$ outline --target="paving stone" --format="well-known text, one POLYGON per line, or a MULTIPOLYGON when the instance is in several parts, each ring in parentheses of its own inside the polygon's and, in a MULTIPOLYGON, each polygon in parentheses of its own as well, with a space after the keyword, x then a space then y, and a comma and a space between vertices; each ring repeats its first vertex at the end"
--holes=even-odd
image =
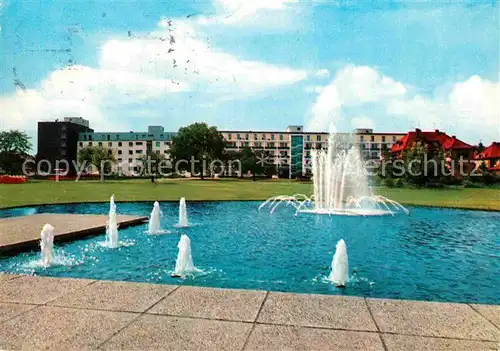
POLYGON ((474 304, 470 306, 472 306, 474 310, 475 310, 499 328, 500 328, 500 305, 486 305, 474 304))
POLYGON ((107 281, 99 281, 72 292, 50 302, 49 305, 108 310, 136 312, 143 312, 149 308, 177 287, 174 285, 149 284, 139 283, 117 282, 107 281))
POLYGON ((490 350, 498 350, 498 343, 496 342, 469 340, 443 338, 412 336, 393 334, 383 334, 382 336, 389 351, 420 351, 424 350, 429 351, 433 350, 448 351, 490 350))
POLYGON ((15 304, 11 303, 0 303, 0 323, 6 320, 16 316, 31 309, 36 307, 36 305, 15 304))
POLYGON ((73 309, 48 306, 37 306, 37 307, 2 324, 0 330, 0 349, 55 349, 60 350, 96 348, 102 343, 137 316, 137 314, 118 312, 73 309))
POLYGON ((53 277, 23 276, 23 277, 6 281, 0 284, 0 302, 9 302, 39 304, 43 304, 79 288, 83 287, 93 282, 93 280, 83 279, 51 278, 53 277))
POLYGON ((223 321, 154 315, 145 314, 124 329, 104 344, 102 348, 113 350, 121 349, 134 350, 241 350, 252 326, 250 323, 223 321))
POLYGON ((0 273, 0 285, 3 282, 20 277, 21 275, 12 274, 4 273, 0 273))
POLYGON ((256 325, 247 343, 245 350, 339 350, 384 350, 383 345, 377 333, 346 331, 297 327, 290 326, 268 325, 256 325))
POLYGON ((253 322, 257 316, 258 312, 266 294, 266 291, 239 290, 206 288, 182 286, 166 298, 152 308, 148 313, 207 318, 212 319, 220 319, 253 322))
POLYGON ((302 294, 274 293, 269 294, 258 318, 259 322, 275 324, 280 324, 311 327, 321 327, 339 329, 345 329, 361 331, 375 331, 377 330, 366 304, 363 298, 341 296, 302 294))
POLYGON ((465 304, 399 300, 375 299, 366 299, 369 305, 377 324, 382 332, 427 336, 446 337, 453 338, 479 340, 487 340, 496 341, 500 340, 500 336, 498 331, 493 324, 487 321, 478 314, 469 306, 465 304))

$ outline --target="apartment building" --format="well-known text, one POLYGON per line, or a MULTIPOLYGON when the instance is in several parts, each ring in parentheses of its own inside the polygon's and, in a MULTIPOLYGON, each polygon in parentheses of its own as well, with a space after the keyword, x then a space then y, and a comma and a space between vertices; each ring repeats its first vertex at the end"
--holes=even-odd
POLYGON ((74 166, 77 158, 77 144, 80 133, 85 132, 92 133, 93 131, 89 126, 89 121, 79 117, 65 117, 62 121, 58 120, 52 121, 42 121, 38 122, 38 127, 37 150, 36 161, 40 163, 44 171, 54 170, 61 165, 56 163, 65 160, 69 166, 69 174, 75 174, 76 170, 74 166))
MULTIPOLYGON (((315 149, 328 149, 328 143, 329 133, 323 132, 304 132, 302 125, 290 125, 283 131, 224 130, 220 131, 227 144, 227 150, 238 151, 248 147, 254 150, 265 150, 270 154, 266 162, 275 164, 278 169, 285 169, 288 176, 293 177, 306 174, 311 161, 311 151, 315 149)), ((96 133, 92 132, 80 133, 78 144, 78 150, 88 146, 101 146, 110 150, 115 156, 119 164, 132 165, 140 160, 142 156, 150 152, 155 152, 165 154, 168 160, 170 146, 175 132, 165 132, 162 126, 149 126, 147 132, 134 132, 124 133, 102 132, 96 133)), ((357 145, 366 159, 380 159, 384 152, 391 150, 392 145, 399 139, 405 135, 404 133, 374 133, 372 129, 357 129, 352 133, 336 133, 335 136, 337 145, 349 147, 353 145, 357 145)))
POLYGON ((135 164, 139 164, 141 157, 151 152, 164 154, 167 160, 169 159, 169 151, 172 140, 172 136, 177 133, 165 132, 163 127, 159 126, 148 126, 147 132, 92 132, 80 133, 77 147, 78 151, 86 147, 93 146, 98 146, 109 149, 109 152, 113 154, 119 166, 125 165, 124 174, 126 174, 127 170, 132 171, 135 164))
MULTIPOLYGON (((235 131, 223 130, 221 133, 226 141, 228 149, 236 151, 246 147, 258 150, 266 150, 270 155, 267 161, 273 163, 279 168, 285 167, 289 169, 289 175, 292 177, 306 173, 308 167, 311 161, 311 150, 316 149, 328 150, 328 143, 329 133, 323 132, 303 132, 303 126, 297 125, 293 125, 288 127, 285 131, 244 131, 246 130, 235 131)), ((337 145, 343 145, 347 147, 354 145, 358 146, 364 158, 369 159, 380 159, 384 153, 390 151, 395 142, 403 137, 406 133, 374 133, 372 129, 357 129, 352 133, 336 133, 335 136, 337 145)))

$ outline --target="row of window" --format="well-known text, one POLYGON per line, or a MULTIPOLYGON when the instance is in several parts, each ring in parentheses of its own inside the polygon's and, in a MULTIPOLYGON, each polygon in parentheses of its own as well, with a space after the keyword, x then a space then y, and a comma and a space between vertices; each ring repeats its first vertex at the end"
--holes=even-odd
MULTIPOLYGON (((139 139, 140 138, 145 139, 143 138, 149 137, 153 138, 156 136, 153 134, 145 134, 139 135, 141 134, 136 134, 135 137, 135 139, 139 139)), ((95 140, 97 139, 93 138, 93 134, 84 134, 83 137, 84 141, 92 141, 93 139, 95 140)), ((102 137, 101 140, 105 140, 110 141, 111 139, 111 134, 107 134, 106 136, 102 135, 99 135, 102 137)), ((120 134, 116 134, 115 136, 115 140, 119 140, 120 138, 120 134)), ((160 134, 160 138, 164 138, 165 135, 164 134, 160 134)), ((129 136, 131 135, 127 135, 127 138, 131 137, 129 136)))
MULTIPOLYGON (((397 136, 392 136, 392 141, 393 143, 397 141, 397 136)), ((381 136, 381 140, 382 142, 386 142, 386 136, 381 136)), ((373 142, 375 141, 375 136, 371 135, 373 136, 370 136, 370 141, 373 142)), ((363 135, 361 135, 360 138, 360 142, 364 142, 365 140, 363 135)))
POLYGON ((227 142, 227 147, 230 148, 235 148, 239 146, 241 147, 245 147, 264 148, 262 147, 273 148, 277 147, 284 148, 288 148, 288 143, 284 142, 279 143, 269 142, 268 141, 266 145, 263 143, 259 142, 255 142, 251 144, 250 143, 250 142, 240 142, 238 146, 236 142, 227 142))
MULTIPOLYGON (((135 142, 130 142, 128 143, 129 147, 133 147, 135 143, 136 146, 141 146, 145 144, 141 141, 137 141, 135 142)), ((156 142, 155 144, 157 148, 161 147, 161 144, 162 142, 156 142)), ((112 142, 108 142, 107 145, 108 147, 112 147, 113 145, 113 143, 112 142)), ((164 141, 166 142, 163 142, 166 146, 170 145, 170 142, 164 141)), ((97 145, 99 146, 103 146, 103 142, 98 142, 97 145)), ((118 147, 122 147, 122 142, 118 142, 118 147)), ((88 142, 88 146, 93 146, 93 144, 92 142, 88 142)), ((79 146, 82 147, 83 147, 83 142, 79 142, 79 146)))
MULTIPOLYGON (((250 134, 248 133, 244 134, 244 138, 240 133, 237 133, 236 136, 236 140, 249 140, 250 138, 250 134)), ((259 134, 253 134, 253 139, 256 140, 266 140, 265 135, 263 133, 259 139, 259 134)), ((233 138, 233 134, 232 133, 228 133, 227 135, 227 139, 230 140, 234 139, 233 138)), ((283 134, 279 134, 279 140, 284 140, 283 134)), ((275 134, 271 134, 271 140, 275 140, 275 134)))

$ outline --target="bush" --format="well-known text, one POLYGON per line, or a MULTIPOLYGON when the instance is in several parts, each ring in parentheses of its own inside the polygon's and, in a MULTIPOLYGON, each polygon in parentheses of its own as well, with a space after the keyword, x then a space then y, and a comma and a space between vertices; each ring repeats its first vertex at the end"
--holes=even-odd
POLYGON ((394 185, 394 179, 389 177, 384 179, 383 183, 386 187, 390 188, 394 187, 395 183, 394 185))
POLYGON ((401 188, 405 187, 406 185, 406 183, 403 178, 397 178, 394 182, 394 187, 401 188))
POLYGON ((463 186, 466 188, 482 188, 482 186, 481 184, 476 182, 472 182, 471 180, 467 179, 463 181, 463 186))

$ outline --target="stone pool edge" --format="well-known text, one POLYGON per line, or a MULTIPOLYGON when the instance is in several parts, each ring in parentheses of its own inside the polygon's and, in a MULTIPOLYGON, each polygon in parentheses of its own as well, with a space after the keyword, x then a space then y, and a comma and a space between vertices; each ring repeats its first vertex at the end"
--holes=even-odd
MULTIPOLYGON (((437 209, 449 209, 462 210, 475 211, 496 212, 500 213, 500 209, 471 207, 463 207, 421 204, 413 204, 402 202, 400 202, 401 205, 409 207, 417 207, 437 209)), ((4 207, 0 207, 0 211, 4 210, 8 210, 26 207, 41 206, 64 205, 76 205, 88 203, 91 204, 106 204, 110 202, 104 200, 100 201, 91 201, 48 203, 35 203, 12 206, 4 207)), ((187 201, 193 203, 214 202, 240 202, 244 201, 253 202, 263 202, 267 200, 267 199, 213 199, 189 200, 187 201)), ((155 201, 171 203, 178 203, 180 200, 170 200, 153 199, 149 200, 115 200, 115 204, 125 203, 154 203, 155 201)))
POLYGON ((368 298, 335 295, 301 294, 264 291, 197 287, 182 285, 155 284, 6 274, 0 273, 0 348, 30 348, 30 340, 36 339, 39 347, 51 345, 68 348, 149 349, 163 347, 172 349, 203 348, 250 350, 258 348, 277 349, 288 347, 300 349, 349 348, 390 350, 395 349, 496 349, 500 344, 500 305, 485 305, 368 298), (57 334, 49 334, 52 328, 61 328, 57 334), (96 329, 98 323, 104 323, 107 327, 96 329), (24 331, 18 331, 21 324, 24 331))
MULTIPOLYGON (((69 242, 79 240, 87 237, 101 235, 106 229, 106 224, 102 224, 73 231, 70 231, 58 234, 54 237, 54 243, 60 243, 69 242)), ((35 249, 39 248, 40 242, 40 238, 22 241, 0 246, 0 256, 10 256, 35 249)), ((119 221, 119 228, 122 229, 143 224, 148 220, 148 216, 134 216, 137 218, 133 218, 119 221)), ((12 219, 16 217, 8 217, 12 219)))

